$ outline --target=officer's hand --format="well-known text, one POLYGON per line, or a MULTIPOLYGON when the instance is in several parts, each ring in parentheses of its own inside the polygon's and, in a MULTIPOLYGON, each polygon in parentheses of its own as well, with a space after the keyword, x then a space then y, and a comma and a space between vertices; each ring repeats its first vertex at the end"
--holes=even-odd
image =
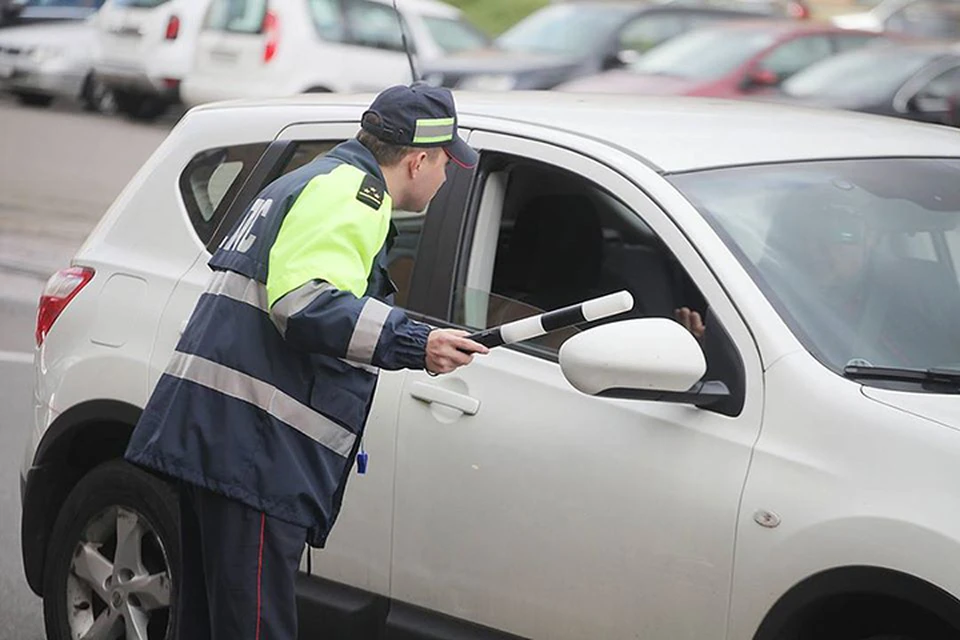
POLYGON ((461 367, 471 363, 475 354, 488 354, 489 348, 466 338, 468 333, 460 330, 446 329, 435 329, 428 336, 426 351, 426 368, 428 372, 436 374, 450 373, 461 367))
POLYGON ((699 312, 690 309, 686 307, 683 307, 675 310, 675 319, 696 337, 698 340, 702 338, 706 330, 706 328, 699 312))

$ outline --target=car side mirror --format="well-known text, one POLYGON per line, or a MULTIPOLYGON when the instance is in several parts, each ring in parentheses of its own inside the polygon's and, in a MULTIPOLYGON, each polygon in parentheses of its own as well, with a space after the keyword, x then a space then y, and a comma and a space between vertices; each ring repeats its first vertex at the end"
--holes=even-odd
POLYGON ((722 382, 702 382, 706 369, 705 355, 695 337, 677 322, 663 318, 648 318, 614 322, 589 329, 569 339, 560 347, 559 358, 562 373, 572 386, 583 393, 600 397, 671 402, 704 406, 727 398, 730 392, 722 382))
POLYGON ((780 78, 777 73, 767 69, 761 69, 757 68, 750 71, 746 76, 744 84, 745 88, 764 88, 773 87, 779 84, 780 78))

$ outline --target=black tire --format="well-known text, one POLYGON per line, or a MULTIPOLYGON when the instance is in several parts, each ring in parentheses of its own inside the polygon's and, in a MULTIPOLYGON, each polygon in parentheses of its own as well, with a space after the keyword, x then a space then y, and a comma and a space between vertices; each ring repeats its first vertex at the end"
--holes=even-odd
POLYGON ((30 93, 19 92, 16 95, 18 102, 23 105, 35 107, 48 107, 54 102, 54 97, 49 95, 30 93))
POLYGON ((134 120, 148 122, 155 120, 165 114, 170 106, 170 102, 157 97, 123 91, 115 91, 114 96, 117 111, 134 120))
POLYGON ((81 100, 83 107, 86 111, 109 114, 114 113, 117 109, 116 101, 112 90, 108 87, 94 74, 90 73, 85 80, 83 89, 81 93, 81 100))
POLYGON ((82 636, 94 623, 109 625, 123 637, 130 620, 138 621, 148 640, 168 640, 173 635, 177 573, 179 569, 179 529, 177 496, 168 484, 122 460, 112 460, 95 468, 82 478, 68 496, 56 520, 47 551, 44 575, 44 621, 48 640, 68 640, 82 636))

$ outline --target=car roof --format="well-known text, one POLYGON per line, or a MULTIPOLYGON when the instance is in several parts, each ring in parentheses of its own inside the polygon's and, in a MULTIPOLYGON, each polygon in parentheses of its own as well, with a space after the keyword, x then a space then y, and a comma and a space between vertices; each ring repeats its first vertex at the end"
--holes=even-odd
MULTIPOLYGON (((546 129, 587 138, 630 153, 658 171, 669 173, 765 163, 871 157, 960 157, 960 135, 955 130, 880 116, 759 102, 683 97, 639 97, 547 92, 472 93, 458 91, 456 99, 463 127, 489 127, 484 117, 506 121, 505 130, 528 129, 535 138, 546 129)), ((290 123, 311 121, 310 109, 316 109, 314 120, 323 121, 318 108, 325 106, 346 107, 358 120, 373 95, 309 94, 301 96, 253 101, 235 101, 198 106, 195 111, 244 108, 289 110, 284 116, 290 123)))

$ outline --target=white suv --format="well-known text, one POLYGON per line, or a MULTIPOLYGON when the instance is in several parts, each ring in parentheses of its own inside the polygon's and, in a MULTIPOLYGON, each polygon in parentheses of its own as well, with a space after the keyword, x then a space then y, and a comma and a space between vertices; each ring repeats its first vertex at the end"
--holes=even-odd
MULTIPOLYGON (((437 378, 411 371, 382 373, 365 439, 369 468, 349 481, 343 512, 326 549, 305 554, 300 584, 302 638, 642 638, 652 640, 924 640, 960 637, 960 331, 960 138, 946 129, 866 116, 756 104, 676 99, 645 101, 518 93, 459 97, 462 130, 482 156, 477 170, 455 169, 425 214, 397 213, 398 236, 388 259, 401 306, 430 324, 478 329, 608 292, 628 289, 637 303, 629 316, 495 351, 454 374, 437 378), (683 305, 704 315, 706 328, 699 341, 671 318, 683 305)), ((121 461, 127 439, 209 277, 208 256, 267 183, 353 135, 369 97, 306 96, 270 102, 215 105, 191 110, 128 185, 66 269, 51 279, 37 314, 36 415, 23 465, 23 552, 28 583, 43 598, 49 639, 94 637, 165 638, 179 568, 175 496, 164 480, 121 461)))
POLYGON ((399 18, 390 0, 213 0, 199 39, 193 67, 183 86, 183 100, 190 105, 234 98, 260 98, 292 95, 307 92, 377 91, 391 85, 410 81, 411 74, 403 43, 401 21, 408 36, 408 46, 419 60, 434 60, 450 53, 484 47, 490 42, 453 7, 437 0, 398 0, 399 18))
POLYGON ((112 90, 118 111, 136 118, 151 119, 159 116, 172 104, 179 102, 180 84, 190 69, 201 24, 209 0, 107 0, 96 17, 98 42, 95 72, 102 83, 112 90))

